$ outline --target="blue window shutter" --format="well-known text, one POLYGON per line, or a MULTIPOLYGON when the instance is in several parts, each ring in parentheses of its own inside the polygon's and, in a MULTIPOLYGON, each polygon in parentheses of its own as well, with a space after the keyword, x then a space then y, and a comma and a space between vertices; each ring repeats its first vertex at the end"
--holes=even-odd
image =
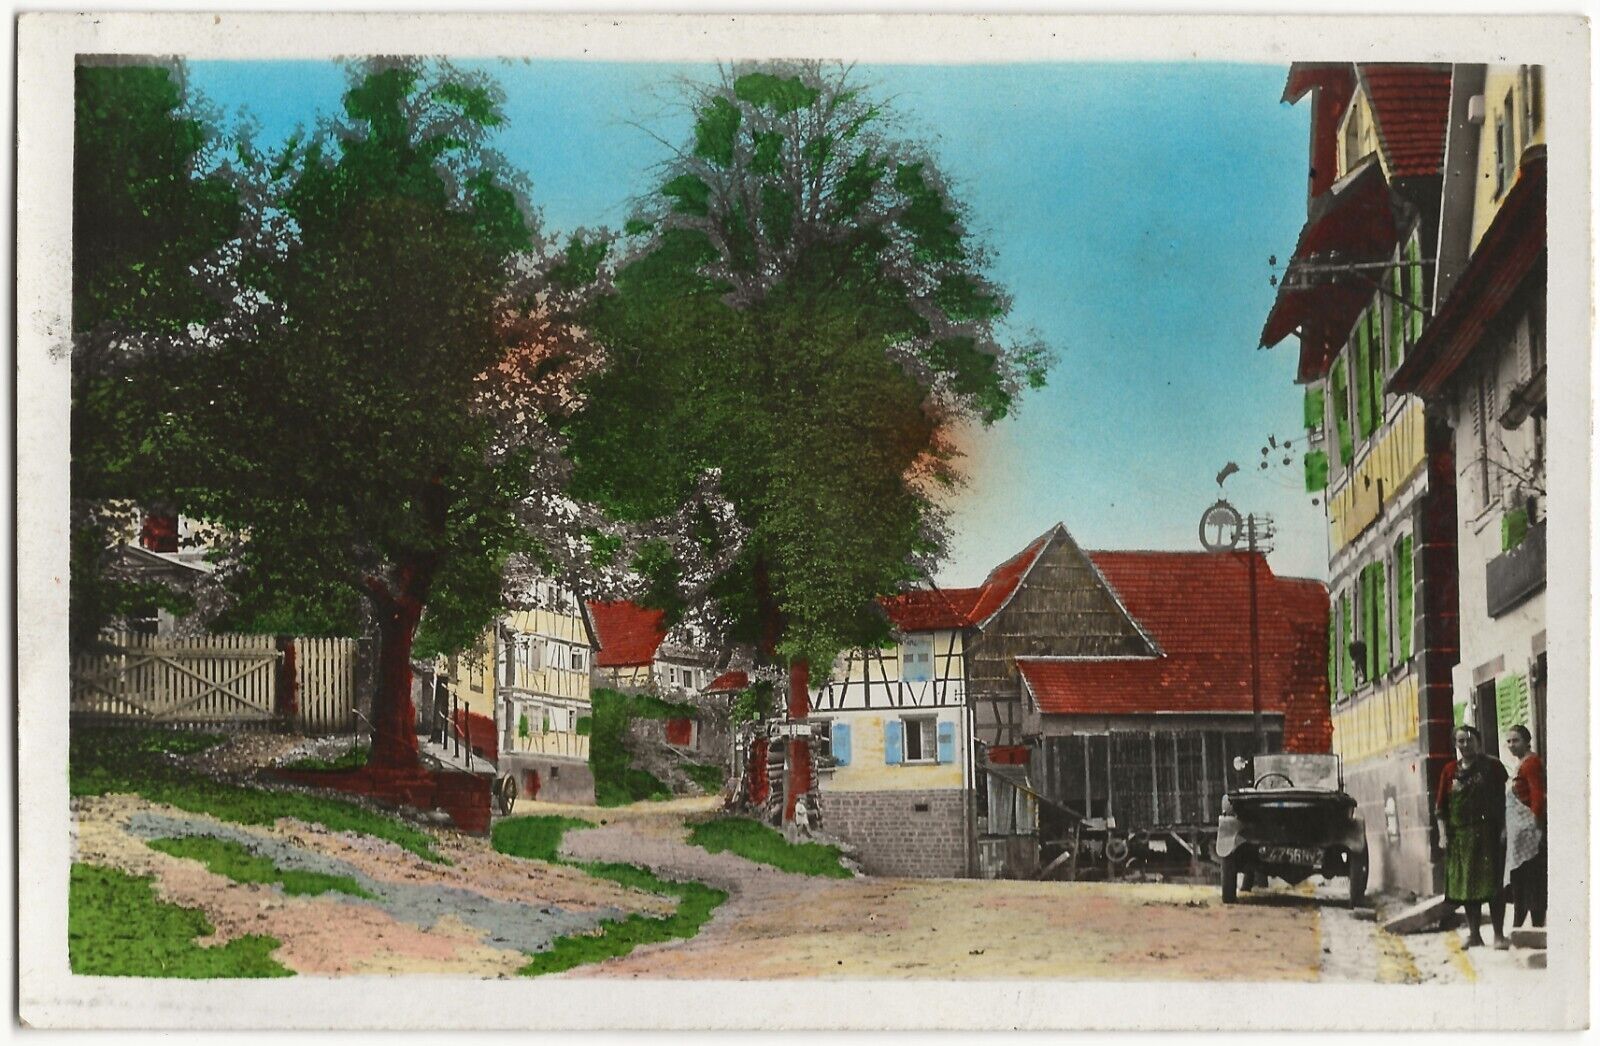
POLYGON ((955 724, 948 722, 940 722, 937 727, 937 750, 939 763, 950 763, 955 761, 955 724))
POLYGON ((887 721, 885 728, 885 763, 891 765, 900 765, 903 761, 903 724, 899 719, 887 721))
POLYGON ((836 765, 842 766, 849 765, 851 756, 850 743, 850 729, 849 724, 835 720, 831 725, 831 751, 836 765))

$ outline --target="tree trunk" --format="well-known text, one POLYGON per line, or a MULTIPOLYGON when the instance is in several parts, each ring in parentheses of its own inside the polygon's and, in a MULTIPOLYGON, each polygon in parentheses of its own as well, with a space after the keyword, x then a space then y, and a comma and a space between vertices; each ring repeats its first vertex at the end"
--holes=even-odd
MULTIPOLYGON (((809 740, 802 736, 789 739, 786 765, 783 819, 785 826, 792 825, 795 819, 796 802, 810 790, 809 740)), ((788 718, 796 722, 803 721, 809 716, 809 664, 806 658, 798 657, 790 662, 788 718)))
POLYGON ((414 571, 401 571, 402 587, 398 594, 374 585, 379 631, 379 657, 378 686, 373 709, 373 742, 369 765, 379 768, 414 768, 420 764, 412 688, 411 652, 423 605, 417 594, 414 571))

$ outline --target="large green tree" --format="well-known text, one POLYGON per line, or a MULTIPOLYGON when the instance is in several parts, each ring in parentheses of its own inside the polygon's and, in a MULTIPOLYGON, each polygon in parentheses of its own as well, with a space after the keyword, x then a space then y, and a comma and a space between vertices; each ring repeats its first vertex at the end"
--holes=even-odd
MULTIPOLYGON (((736 563, 712 587, 735 636, 790 664, 789 713, 806 716, 809 663, 827 663, 843 647, 884 642, 889 630, 874 597, 908 587, 931 568, 944 547, 937 488, 956 482, 950 429, 965 420, 991 424, 1012 411, 1019 388, 1042 383, 1046 358, 1040 347, 1007 343, 999 330, 1009 302, 984 274, 986 258, 968 230, 963 209, 924 148, 896 138, 885 106, 852 84, 848 73, 813 64, 739 67, 695 96, 693 137, 666 164, 657 195, 628 226, 638 245, 616 274, 616 293, 600 300, 591 319, 615 364, 586 384, 598 409, 583 412, 570 427, 576 491, 632 519, 659 514, 680 500, 697 477, 714 468, 747 536, 736 563)), ((786 817, 804 783, 791 775, 786 817)), ((790 767, 805 765, 801 741, 790 767)))
POLYGON ((485 145, 501 118, 499 88, 488 78, 443 66, 405 62, 361 67, 344 101, 344 120, 259 167, 276 182, 256 202, 259 231, 239 260, 239 300, 254 307, 196 362, 195 432, 179 497, 187 513, 213 522, 232 535, 220 574, 234 598, 229 620, 241 626, 288 622, 341 632, 367 626, 379 640, 372 764, 410 766, 417 758, 410 657, 426 610, 434 649, 458 649, 480 634, 499 612, 502 564, 529 545, 516 517, 540 454, 492 408, 494 389, 532 366, 559 369, 575 347, 532 353, 520 342, 532 314, 547 315, 550 305, 529 259, 537 233, 520 180, 485 145))
POLYGON ((83 64, 75 69, 72 245, 73 249, 70 632, 74 649, 86 649, 106 625, 152 601, 181 608, 184 595, 119 573, 120 564, 109 554, 118 536, 137 524, 140 507, 170 507, 165 433, 182 424, 181 391, 187 372, 187 331, 191 325, 214 321, 226 308, 205 277, 213 258, 238 232, 243 211, 234 184, 213 169, 215 138, 187 102, 181 64, 83 64))

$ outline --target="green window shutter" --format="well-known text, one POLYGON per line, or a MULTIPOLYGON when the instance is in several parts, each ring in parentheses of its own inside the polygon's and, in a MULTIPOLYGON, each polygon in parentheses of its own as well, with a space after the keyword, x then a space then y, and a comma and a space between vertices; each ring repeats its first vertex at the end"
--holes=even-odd
POLYGON ((1328 627, 1328 659, 1327 664, 1330 702, 1336 702, 1338 697, 1338 673, 1336 612, 1330 612, 1328 627))
POLYGON ((1365 679, 1370 682, 1377 677, 1377 631, 1378 609, 1376 599, 1376 587, 1372 564, 1361 570, 1362 594, 1362 616, 1365 657, 1365 679))
POLYGON ((1373 564, 1374 637, 1376 641, 1375 662, 1378 676, 1386 676, 1391 666, 1388 639, 1388 605, 1386 596, 1385 567, 1381 561, 1373 564))
POLYGON ((1528 726, 1528 690, 1525 677, 1514 674, 1509 674, 1496 680, 1496 715, 1499 734, 1503 737, 1512 726, 1521 725, 1528 726))
POLYGON ((1331 374, 1332 382, 1332 407, 1335 413, 1341 467, 1348 468, 1353 460, 1353 444, 1348 412, 1348 385, 1346 373, 1346 361, 1341 358, 1334 362, 1331 374))
POLYGON ((1305 392, 1304 414, 1305 428, 1311 431, 1318 431, 1322 429, 1324 418, 1324 394, 1320 385, 1308 386, 1305 392))
POLYGON ((1344 694, 1354 692, 1354 667, 1350 652, 1351 620, 1351 609, 1349 595, 1341 598, 1341 609, 1339 652, 1340 674, 1344 694))
POLYGON ((1304 458, 1305 470, 1305 486, 1307 493, 1315 493, 1326 489, 1329 475, 1329 464, 1328 455, 1323 450, 1315 450, 1307 453, 1304 458))
POLYGON ((1364 440, 1371 436, 1374 426, 1371 392, 1369 325, 1364 315, 1356 330, 1354 364, 1357 417, 1359 437, 1364 440))
POLYGON ((1375 305, 1369 313, 1371 368, 1370 388, 1372 396, 1372 409, 1374 417, 1374 429, 1382 426, 1385 413, 1384 409, 1385 395, 1384 391, 1385 375, 1383 333, 1381 306, 1375 305))
POLYGON ((1407 270, 1410 277, 1408 300, 1411 307, 1407 311, 1408 340, 1413 346, 1421 336, 1423 327, 1423 317, 1422 313, 1424 276, 1421 261, 1420 248, 1415 238, 1407 241, 1406 256, 1409 264, 1407 270))
POLYGON ((1529 518, 1526 508, 1519 508, 1505 514, 1501 519, 1502 541, 1502 551, 1507 551, 1520 545, 1526 536, 1529 526, 1529 518))
POLYGON ((1410 660, 1413 635, 1413 619, 1414 581, 1412 546, 1412 536, 1406 535, 1400 542, 1396 565, 1397 608, 1396 615, 1397 646, 1400 661, 1410 660))
POLYGON ((1404 357, 1404 346, 1407 309, 1404 303, 1405 297, 1402 269, 1397 267, 1391 271, 1390 288, 1392 295, 1389 301, 1390 316, 1389 331, 1389 366, 1391 370, 1398 365, 1404 357))

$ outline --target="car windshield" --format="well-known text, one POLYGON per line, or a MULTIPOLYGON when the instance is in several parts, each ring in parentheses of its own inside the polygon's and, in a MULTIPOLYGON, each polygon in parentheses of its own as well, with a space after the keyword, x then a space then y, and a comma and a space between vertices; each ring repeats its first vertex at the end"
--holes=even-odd
POLYGON ((1339 758, 1334 755, 1304 754, 1257 755, 1253 761, 1253 771, 1256 787, 1262 790, 1293 788, 1332 791, 1339 791, 1339 758))

